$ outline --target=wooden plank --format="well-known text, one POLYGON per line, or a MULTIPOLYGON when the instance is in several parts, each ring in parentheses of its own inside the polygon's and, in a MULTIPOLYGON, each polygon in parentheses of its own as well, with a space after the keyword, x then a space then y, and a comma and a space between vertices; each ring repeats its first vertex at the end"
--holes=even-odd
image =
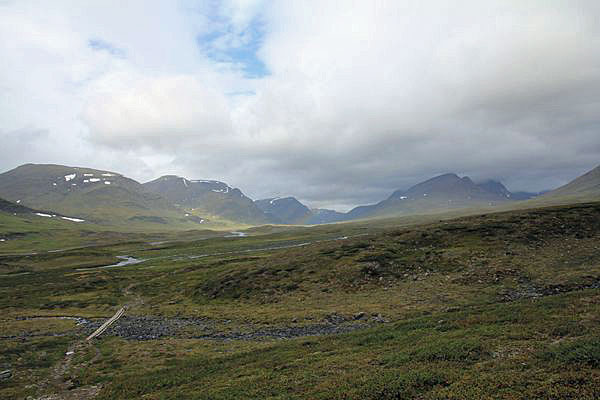
POLYGON ((102 334, 107 328, 117 320, 124 314, 125 310, 126 309, 122 308, 119 310, 109 319, 106 322, 90 335, 85 339, 88 341, 102 334))

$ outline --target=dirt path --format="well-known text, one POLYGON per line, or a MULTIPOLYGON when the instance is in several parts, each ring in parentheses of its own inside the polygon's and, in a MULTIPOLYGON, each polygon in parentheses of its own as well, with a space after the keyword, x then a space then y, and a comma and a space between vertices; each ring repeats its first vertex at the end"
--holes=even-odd
POLYGON ((72 372, 79 369, 83 369, 98 361, 101 355, 100 350, 93 344, 83 340, 79 340, 69 346, 65 354, 65 357, 55 364, 48 378, 40 382, 39 386, 38 393, 47 393, 34 400, 88 400, 92 399, 98 394, 101 389, 101 385, 92 385, 79 387, 75 387, 72 378, 72 372), (83 354, 92 350, 95 354, 89 361, 78 364, 75 361, 76 354, 83 354))

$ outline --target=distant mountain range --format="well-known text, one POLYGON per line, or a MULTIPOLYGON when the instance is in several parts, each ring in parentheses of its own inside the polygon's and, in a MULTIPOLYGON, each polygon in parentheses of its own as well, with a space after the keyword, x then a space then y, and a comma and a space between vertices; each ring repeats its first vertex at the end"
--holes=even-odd
POLYGON ((536 196, 538 194, 521 192, 515 195, 508 190, 502 183, 492 180, 477 184, 467 177, 460 178, 455 174, 450 173, 435 177, 412 187, 405 191, 397 190, 388 198, 376 204, 356 207, 347 213, 341 213, 333 210, 319 209, 310 209, 293 197, 261 199, 255 202, 261 209, 279 223, 292 224, 320 224, 391 215, 426 213, 476 206, 491 206, 517 200, 525 200, 536 196))
POLYGON ((184 213, 158 194, 148 191, 141 184, 118 173, 87 168, 50 165, 26 164, 0 175, 0 197, 34 209, 51 210, 55 212, 102 225, 125 225, 129 227, 142 226, 148 224, 162 226, 170 224, 182 226, 189 225, 190 229, 196 224, 185 220, 184 213))
MULTIPOLYGON (((460 177, 453 173, 447 173, 430 179, 413 186, 406 191, 398 190, 386 199, 374 205, 362 206, 352 209, 348 214, 349 219, 364 218, 378 216, 418 214, 429 213, 461 208, 486 206, 493 206, 516 200, 511 192, 501 183, 493 180, 489 180, 476 185, 469 177, 460 177)), ((521 198, 535 196, 532 194, 521 194, 521 198)))
POLYGON ((400 214, 412 214, 467 207, 496 204, 510 201, 510 192, 499 182, 490 181, 483 185, 477 185, 468 177, 461 178, 455 174, 450 173, 438 176, 413 186, 406 191, 398 190, 386 199, 374 205, 356 207, 348 213, 351 219, 400 214))
POLYGON ((505 206, 517 201, 527 201, 539 204, 600 199, 600 166, 560 188, 546 193, 510 192, 502 183, 492 180, 476 183, 469 178, 451 173, 440 175, 415 185, 406 190, 396 190, 387 198, 375 204, 357 207, 345 213, 324 209, 311 209, 293 197, 270 198, 253 201, 240 190, 220 181, 187 178, 168 175, 143 184, 114 172, 78 167, 42 164, 26 164, 0 175, 0 198, 0 212, 29 213, 39 210, 47 210, 102 225, 124 225, 143 228, 154 227, 158 229, 168 227, 186 229, 221 226, 275 224, 320 224, 369 218, 434 213, 463 208, 505 206))

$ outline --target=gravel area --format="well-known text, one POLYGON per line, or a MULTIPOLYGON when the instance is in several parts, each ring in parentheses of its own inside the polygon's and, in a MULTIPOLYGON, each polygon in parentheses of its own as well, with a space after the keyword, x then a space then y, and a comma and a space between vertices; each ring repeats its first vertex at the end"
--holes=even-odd
MULTIPOLYGON (((223 340, 250 340, 273 339, 288 339, 297 337, 346 333, 358 329, 364 329, 376 323, 382 323, 386 321, 380 316, 374 316, 370 319, 360 314, 360 321, 353 317, 345 317, 334 314, 330 314, 320 323, 303 324, 295 323, 285 326, 260 326, 252 324, 245 324, 237 325, 230 330, 226 330, 215 321, 205 318, 174 318, 131 316, 123 316, 100 336, 116 336, 131 340, 150 340, 170 337, 177 338, 189 338, 223 340)), ((104 322, 101 320, 88 322, 83 329, 86 333, 96 329, 104 322)))
MULTIPOLYGON (((139 340, 146 340, 157 339, 167 337, 185 337, 185 329, 187 328, 192 331, 205 330, 214 325, 208 319, 180 318, 171 318, 136 316, 129 316, 125 315, 118 320, 105 331, 101 336, 116 336, 128 339, 139 340)), ((87 328, 91 332, 101 325, 104 321, 95 321, 87 328)))

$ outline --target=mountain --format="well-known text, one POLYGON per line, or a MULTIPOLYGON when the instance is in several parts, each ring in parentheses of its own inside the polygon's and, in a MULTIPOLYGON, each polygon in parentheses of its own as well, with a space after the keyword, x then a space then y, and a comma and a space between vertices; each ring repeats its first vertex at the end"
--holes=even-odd
POLYGON ((181 207, 193 212, 222 218, 233 221, 251 224, 258 224, 274 222, 249 198, 244 195, 239 189, 233 188, 223 182, 212 180, 190 180, 179 176, 167 175, 143 184, 144 189, 149 192, 154 193, 166 199, 176 207, 181 207))
POLYGON ((324 209, 312 209, 310 218, 304 223, 313 225, 320 224, 330 223, 344 221, 346 218, 346 214, 338 212, 334 210, 324 209))
POLYGON ((525 200, 533 198, 542 194, 543 192, 534 193, 532 192, 512 192, 507 189, 502 183, 494 180, 488 180, 478 184, 478 186, 487 191, 493 193, 497 194, 516 201, 525 200))
POLYGON ((413 214, 442 211, 452 209, 481 206, 489 206, 511 201, 511 193, 498 181, 487 181, 477 186, 469 177, 461 177, 452 173, 447 173, 430 179, 413 186, 406 191, 398 190, 385 200, 373 205, 355 207, 346 215, 346 219, 356 219, 376 216, 413 214))
POLYGON ((560 199, 571 200, 580 200, 584 201, 589 200, 597 200, 600 196, 600 166, 597 167, 577 178, 565 185, 556 189, 546 193, 539 197, 540 200, 556 200, 560 199))
POLYGON ((257 200, 255 202, 259 208, 274 219, 276 223, 291 224, 300 224, 313 225, 337 222, 343 221, 347 219, 347 215, 334 210, 324 209, 310 209, 305 205, 293 197, 287 197, 281 198, 280 197, 257 200))
POLYGON ((78 167, 48 164, 26 164, 0 175, 0 198, 0 212, 45 214, 73 221, 84 220, 95 224, 145 229, 197 229, 200 223, 204 226, 223 226, 273 224, 320 224, 375 217, 436 213, 462 208, 494 206, 527 199, 527 204, 538 205, 593 200, 600 198, 600 166, 558 189, 545 193, 511 192, 499 181, 489 180, 476 184, 468 176, 460 177, 453 173, 443 174, 414 185, 407 190, 396 190, 387 198, 375 204, 356 207, 347 213, 324 209, 311 209, 293 197, 263 199, 254 201, 239 190, 223 182, 212 180, 194 180, 172 175, 167 175, 143 184, 114 172, 78 167), (40 212, 34 210, 49 210, 40 212))
POLYGON ((262 211, 278 223, 289 224, 304 224, 313 215, 310 209, 293 197, 287 197, 281 198, 278 197, 274 198, 256 200, 255 203, 262 211))
POLYGON ((511 198, 512 194, 501 182, 494 180, 488 180, 481 183, 477 184, 477 186, 490 193, 494 193, 499 196, 502 196, 507 198, 511 198))
POLYGON ((452 173, 447 173, 427 180, 412 187, 405 192, 399 192, 392 195, 392 197, 404 197, 407 199, 413 199, 425 197, 429 200, 435 199, 443 202, 452 201, 466 204, 470 204, 474 202, 490 202, 503 201, 507 198, 506 193, 510 193, 501 183, 493 181, 487 183, 487 187, 492 188, 489 190, 484 186, 477 185, 467 176, 461 178, 457 175, 452 173))
POLYGON ((4 173, 0 174, 0 196, 6 199, 34 209, 48 210, 103 225, 125 225, 132 227, 147 225, 183 224, 191 229, 195 223, 185 219, 183 212, 172 206, 157 194, 149 192, 139 183, 120 174, 112 172, 87 168, 48 164, 26 164, 4 173))

